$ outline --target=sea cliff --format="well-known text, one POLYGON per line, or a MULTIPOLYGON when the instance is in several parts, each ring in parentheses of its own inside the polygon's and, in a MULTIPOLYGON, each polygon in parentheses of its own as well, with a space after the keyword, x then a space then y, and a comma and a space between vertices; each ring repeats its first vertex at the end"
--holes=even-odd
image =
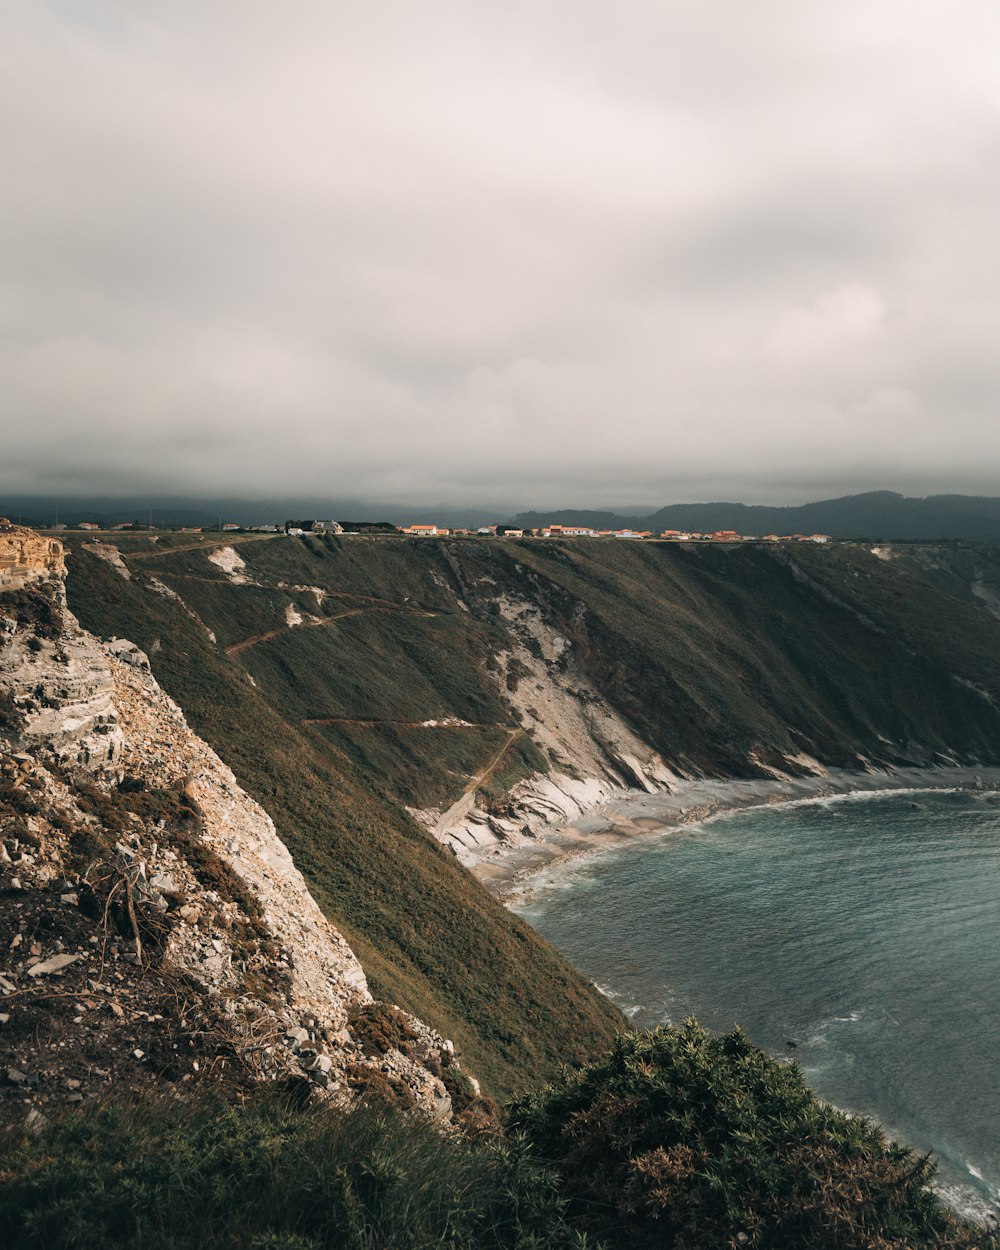
POLYGON ((130 637, 146 654, 157 680, 275 825, 322 911, 359 956, 374 994, 407 1010, 456 1043, 474 1072, 495 1092, 514 1092, 607 1044, 621 1019, 560 957, 492 900, 462 867, 538 841, 627 794, 682 795, 690 785, 745 781, 782 785, 840 770, 870 776, 905 768, 986 767, 1000 762, 1000 624, 990 607, 991 561, 972 549, 792 545, 631 544, 594 541, 422 540, 331 535, 299 537, 136 536, 100 543, 74 543, 67 586, 71 607, 96 635, 130 637))
MULTIPOLYGON (((65 602, 61 553, 49 542, 36 552, 24 534, 21 560, 0 572, 0 916, 7 941, 0 965, 3 1016, 0 1096, 36 1109, 91 1098, 118 1083, 137 1088, 180 1082, 242 1085, 298 1080, 343 1101, 372 1083, 389 1088, 437 1118, 451 1118, 453 1104, 444 1080, 458 1064, 453 1044, 394 1006, 374 1002, 360 963, 344 938, 322 914, 266 812, 241 788, 232 772, 190 728, 177 704, 160 689, 143 652, 117 637, 103 642, 81 628, 65 602), (378 1020, 389 1019, 396 1035, 377 1048, 370 1044, 378 1020)), ((10 527, 0 537, 18 538, 10 527)))

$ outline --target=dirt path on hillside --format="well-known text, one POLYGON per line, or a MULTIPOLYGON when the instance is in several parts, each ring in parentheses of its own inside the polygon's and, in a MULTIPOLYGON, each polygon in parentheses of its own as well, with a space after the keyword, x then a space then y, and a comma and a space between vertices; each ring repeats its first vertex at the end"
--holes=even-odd
POLYGON ((403 615, 431 618, 438 616, 436 612, 408 608, 390 601, 376 601, 370 605, 354 608, 326 617, 300 621, 295 624, 287 624, 258 634, 225 647, 225 653, 229 656, 236 656, 258 644, 299 629, 322 627, 343 619, 369 613, 387 613, 391 611, 403 615))
MULTIPOLYGON (((453 613, 440 609, 420 608, 410 604, 353 592, 331 590, 320 587, 323 597, 357 600, 368 603, 376 607, 381 606, 394 610, 406 612, 413 615, 424 616, 455 615, 453 613)), ((287 587, 278 586, 273 589, 288 591, 287 587)), ((307 588, 299 593, 311 593, 311 588, 307 588)))
MULTIPOLYGON (((235 582, 229 577, 208 577, 204 575, 170 570, 159 575, 163 580, 193 581, 203 584, 218 586, 236 586, 250 590, 266 590, 286 595, 291 599, 295 597, 314 596, 313 588, 278 584, 274 585, 249 579, 235 582)), ((383 609, 387 611, 394 611, 416 616, 431 617, 454 614, 438 609, 420 608, 409 604, 354 592, 328 590, 319 586, 320 599, 336 599, 354 601, 371 610, 383 609)))
POLYGON ((259 535, 236 535, 223 537, 216 540, 196 542, 188 544, 158 548, 154 550, 132 551, 119 549, 124 557, 137 560, 158 558, 169 555, 192 551, 208 552, 229 546, 250 542, 271 540, 279 536, 270 534, 259 535))
POLYGON ((511 731, 508 725, 473 723, 469 722, 440 720, 436 721, 412 721, 389 719, 361 719, 341 717, 303 719, 301 723, 308 726, 326 726, 345 725, 364 728, 377 728, 386 726, 415 729, 444 729, 482 731, 511 731))
POLYGON ((324 626, 342 619, 363 614, 368 609, 356 608, 331 616, 314 620, 303 621, 293 625, 288 624, 266 631, 225 647, 225 653, 229 656, 236 656, 258 644, 290 632, 296 629, 324 626))
POLYGON ((518 728, 509 731, 506 741, 487 767, 474 777, 463 794, 440 818, 435 829, 435 836, 441 841, 454 822, 467 815, 474 805, 476 793, 494 774, 515 741, 524 735, 525 730, 518 728))
MULTIPOLYGON (((160 574, 161 580, 193 581, 214 586, 235 586, 249 590, 265 590, 287 595, 290 599, 307 595, 315 597, 313 588, 278 584, 274 585, 249 579, 238 581, 226 576, 212 577, 191 573, 170 570, 160 574)), ((382 610, 403 613, 409 615, 428 618, 454 614, 442 609, 421 608, 410 604, 355 592, 328 590, 319 586, 320 599, 337 599, 358 602, 364 610, 382 610)))

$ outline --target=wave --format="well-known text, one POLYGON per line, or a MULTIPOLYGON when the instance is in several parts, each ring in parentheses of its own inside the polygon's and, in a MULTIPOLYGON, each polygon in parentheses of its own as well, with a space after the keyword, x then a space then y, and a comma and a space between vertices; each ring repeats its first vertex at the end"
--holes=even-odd
POLYGON ((932 1183, 931 1187, 943 1201, 961 1216, 982 1223, 996 1216, 1000 1202, 1000 1191, 982 1181, 981 1173, 970 1165, 966 1165, 966 1172, 979 1183, 975 1184, 964 1183, 962 1179, 944 1179, 938 1176, 932 1183))
MULTIPOLYGON (((834 809, 838 806, 884 799, 921 795, 940 795, 986 797, 964 786, 922 785, 849 790, 832 794, 785 798, 778 796, 751 801, 728 803, 719 810, 690 823, 683 823, 669 817, 664 818, 659 829, 650 833, 643 841, 648 845, 681 831, 691 832, 725 821, 748 817, 759 817, 779 811, 812 808, 834 809)), ((615 852, 630 849, 630 847, 617 846, 597 853, 603 856, 613 856, 615 852)))
MULTIPOLYGON (((885 787, 870 789, 854 789, 830 795, 810 796, 761 805, 748 809, 753 811, 807 807, 828 807, 855 802, 867 802, 872 800, 931 794, 964 795, 974 796, 980 793, 961 786, 927 786, 885 787)), ((717 815, 730 815, 735 813, 729 812, 717 815)), ((718 816, 712 816, 709 820, 714 820, 718 816)))
MULTIPOLYGON (((629 1003, 625 997, 611 987, 595 981, 591 982, 599 992, 614 1003, 627 1019, 633 1019, 641 1013, 647 1010, 646 1005, 639 1003, 629 1003)), ((671 1021, 664 1019, 663 1024, 669 1024, 671 1021)))

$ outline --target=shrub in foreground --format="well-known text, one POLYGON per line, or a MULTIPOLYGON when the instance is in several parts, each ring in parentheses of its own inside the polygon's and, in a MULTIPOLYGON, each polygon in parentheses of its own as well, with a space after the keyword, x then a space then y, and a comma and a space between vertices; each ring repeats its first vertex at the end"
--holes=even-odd
POLYGON ((909 1250, 1000 1245, 994 1234, 956 1219, 928 1187, 934 1171, 929 1160, 891 1141, 869 1120, 847 1116, 814 1098, 796 1065, 783 1066, 750 1043, 741 1031, 714 1036, 691 1020, 682 1027, 621 1036, 608 1059, 572 1075, 514 1106, 510 1125, 523 1133, 535 1156, 559 1171, 571 1221, 613 1246, 639 1250, 652 1246, 686 1250, 747 1246, 760 1250, 909 1250))
POLYGON ((812 1096, 797 1067, 779 1065, 737 1032, 715 1037, 691 1022, 682 1028, 621 1037, 608 1058, 511 1107, 508 1130, 466 1134, 436 1128, 421 1117, 370 1104, 345 1113, 266 1095, 243 1107, 212 1101, 123 1101, 56 1119, 35 1136, 19 1127, 0 1131, 0 1245, 6 1250, 472 1250, 945 1250, 1000 1250, 996 1233, 958 1221, 929 1189, 929 1161, 888 1140, 874 1124, 839 1113, 812 1096))
POLYGON ((0 1245, 7 1250, 295 1250, 510 1250, 584 1249, 592 1243, 568 1230, 552 1176, 533 1164, 518 1147, 441 1132, 420 1118, 370 1106, 344 1114, 271 1097, 241 1108, 212 1101, 193 1104, 124 1102, 59 1120, 34 1137, 20 1129, 0 1131, 0 1245))

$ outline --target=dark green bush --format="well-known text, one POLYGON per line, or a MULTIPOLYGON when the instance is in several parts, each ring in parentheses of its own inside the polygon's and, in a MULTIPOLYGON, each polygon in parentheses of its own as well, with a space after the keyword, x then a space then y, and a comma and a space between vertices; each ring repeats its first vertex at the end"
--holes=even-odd
POLYGON ((121 1101, 77 1114, 63 1113, 35 1136, 21 1128, 0 1130, 0 1244, 7 1250, 243 1250, 607 1250, 962 1250, 998 1250, 996 1232, 962 1223, 932 1193, 929 1161, 888 1140, 873 1123, 844 1115, 814 1099, 796 1067, 778 1065, 739 1033, 714 1037, 692 1022, 682 1028, 621 1037, 607 1060, 571 1075, 512 1108, 506 1137, 480 1115, 469 1134, 443 1130, 417 1114, 404 1115, 367 1086, 364 1104, 348 1113, 267 1094, 242 1107, 207 1101, 121 1101))
POLYGON ((3 689, 0 693, 0 733, 14 737, 18 735, 24 728, 24 717, 22 712, 15 702, 12 693, 3 689))
POLYGON ((928 1160, 891 1141, 869 1120, 850 1117, 815 1099, 796 1065, 783 1066, 750 1043, 741 1031, 714 1036, 691 1020, 682 1027, 621 1036, 607 1061, 565 1076, 561 1082, 515 1104, 511 1121, 540 1159, 560 1171, 572 1221, 614 1246, 636 1250, 652 1247, 699 1250, 745 1245, 758 1250, 927 1250, 1000 1244, 995 1237, 957 1221, 928 1187, 934 1171, 928 1160))

